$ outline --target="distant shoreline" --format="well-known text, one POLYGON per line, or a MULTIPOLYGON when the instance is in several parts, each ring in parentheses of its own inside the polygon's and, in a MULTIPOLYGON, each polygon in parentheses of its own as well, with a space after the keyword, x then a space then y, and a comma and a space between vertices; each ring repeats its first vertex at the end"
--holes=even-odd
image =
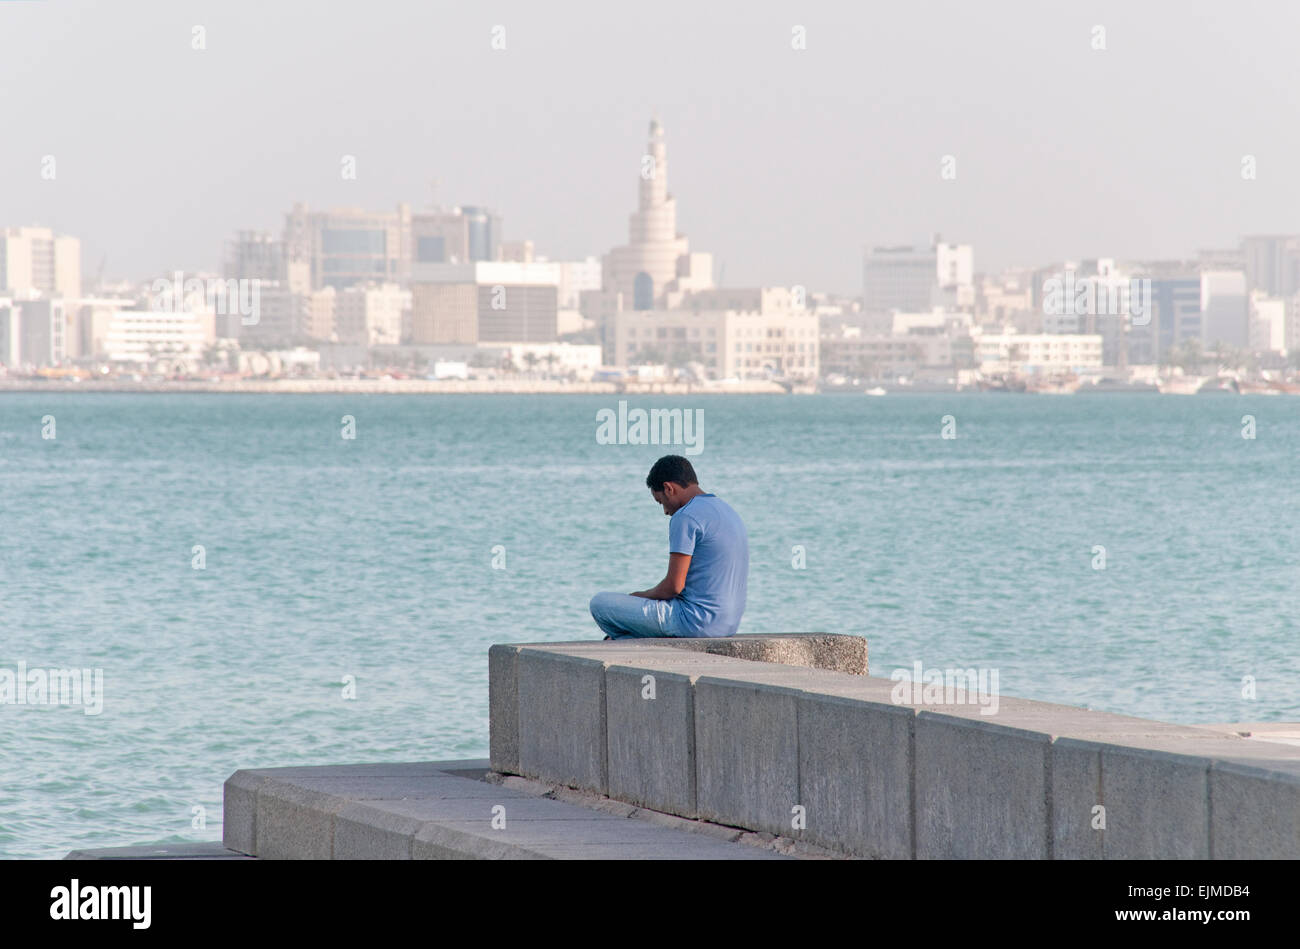
POLYGON ((166 382, 79 382, 0 379, 0 393, 17 392, 55 393, 244 394, 395 394, 611 395, 668 395, 705 394, 786 395, 787 389, 776 383, 759 381, 734 384, 694 384, 677 382, 577 383, 544 381, 434 380, 320 379, 250 380, 228 383, 170 381, 166 382))
MULTIPOLYGON (((188 381, 130 382, 44 380, 0 378, 0 393, 195 394, 265 394, 290 395, 355 394, 438 395, 465 394, 532 395, 796 395, 895 396, 980 393, 984 390, 971 387, 945 387, 927 384, 914 388, 892 388, 886 393, 840 388, 816 390, 806 385, 791 390, 775 382, 757 380, 731 384, 670 382, 591 382, 475 380, 358 379, 306 379, 244 380, 233 382, 188 381)), ((1158 393, 1154 388, 1107 387, 1098 389, 1095 394, 1192 395, 1300 394, 1276 391, 1237 393, 1220 389, 1206 389, 1199 392, 1158 393)), ((1024 395, 1047 396, 1090 394, 1090 386, 1076 392, 990 391, 992 395, 1024 395)))

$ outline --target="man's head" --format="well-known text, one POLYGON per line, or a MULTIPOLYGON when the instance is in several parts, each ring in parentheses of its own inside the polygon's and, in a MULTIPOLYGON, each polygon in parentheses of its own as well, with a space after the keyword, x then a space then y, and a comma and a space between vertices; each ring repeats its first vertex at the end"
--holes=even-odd
POLYGON ((696 474, 690 462, 685 457, 677 455, 669 455, 661 458, 653 465, 646 479, 646 483, 655 501, 663 507, 665 515, 671 515, 696 496, 703 493, 699 486, 696 474))

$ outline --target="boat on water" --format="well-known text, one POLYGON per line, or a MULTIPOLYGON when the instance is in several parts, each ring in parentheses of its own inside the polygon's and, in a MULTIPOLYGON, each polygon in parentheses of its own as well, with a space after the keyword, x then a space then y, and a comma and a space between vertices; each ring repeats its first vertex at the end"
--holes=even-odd
POLYGON ((979 391, 996 392, 1025 392, 1027 388, 1025 380, 1017 376, 1010 376, 994 375, 977 379, 976 384, 979 391))
POLYGON ((883 387, 878 386, 865 390, 865 394, 869 396, 883 396, 887 394, 887 392, 883 387))
POLYGON ((1266 380, 1255 382, 1233 380, 1233 390, 1241 394, 1258 395, 1300 395, 1300 383, 1289 383, 1278 380, 1266 380))

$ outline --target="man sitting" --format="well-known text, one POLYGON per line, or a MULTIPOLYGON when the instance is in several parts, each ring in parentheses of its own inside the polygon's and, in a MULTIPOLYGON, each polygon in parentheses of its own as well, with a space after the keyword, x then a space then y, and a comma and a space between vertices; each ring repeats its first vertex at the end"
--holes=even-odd
POLYGON ((670 518, 668 575, 653 588, 629 594, 599 592, 590 602, 591 614, 608 639, 635 637, 725 637, 735 635, 745 608, 748 565, 747 531, 739 515, 727 503, 700 488, 694 469, 687 458, 671 454, 656 461, 645 480, 653 498, 670 518))

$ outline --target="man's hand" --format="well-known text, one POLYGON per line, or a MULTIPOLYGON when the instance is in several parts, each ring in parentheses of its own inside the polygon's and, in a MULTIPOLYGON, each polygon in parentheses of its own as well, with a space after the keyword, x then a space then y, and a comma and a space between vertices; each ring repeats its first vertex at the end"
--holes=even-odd
POLYGON ((691 555, 671 552, 667 576, 654 587, 644 591, 635 592, 630 595, 646 598, 665 600, 672 599, 681 593, 684 588, 691 559, 691 555))

